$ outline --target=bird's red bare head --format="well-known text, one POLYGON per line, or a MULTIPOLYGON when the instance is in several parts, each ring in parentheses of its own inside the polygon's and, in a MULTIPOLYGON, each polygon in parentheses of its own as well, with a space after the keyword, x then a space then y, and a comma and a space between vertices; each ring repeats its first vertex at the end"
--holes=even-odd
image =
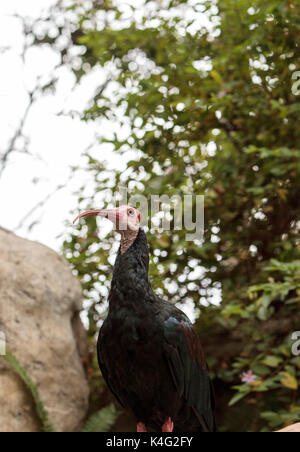
POLYGON ((122 233, 126 233, 126 231, 134 231, 138 232, 140 227, 141 217, 140 212, 136 209, 129 206, 122 206, 115 209, 89 210, 84 212, 77 216, 73 223, 74 223, 79 219, 88 216, 100 216, 106 218, 112 222, 116 231, 122 233))

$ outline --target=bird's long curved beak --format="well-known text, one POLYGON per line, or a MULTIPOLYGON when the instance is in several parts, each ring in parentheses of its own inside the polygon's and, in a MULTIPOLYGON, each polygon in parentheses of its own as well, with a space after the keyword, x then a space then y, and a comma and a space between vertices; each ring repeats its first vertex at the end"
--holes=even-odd
POLYGON ((108 219, 114 223, 115 225, 119 219, 118 209, 103 209, 101 210, 88 210, 78 215, 73 222, 74 225, 76 223, 75 222, 81 218, 83 218, 89 216, 100 216, 108 219))

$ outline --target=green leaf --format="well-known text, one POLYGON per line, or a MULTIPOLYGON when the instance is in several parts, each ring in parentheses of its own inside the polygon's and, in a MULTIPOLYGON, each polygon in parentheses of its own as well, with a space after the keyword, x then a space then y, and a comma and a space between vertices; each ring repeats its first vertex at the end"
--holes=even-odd
POLYGON ((110 404, 91 416, 87 421, 85 425, 81 431, 85 433, 102 432, 109 432, 111 428, 115 423, 120 414, 115 408, 114 404, 110 404))
POLYGON ((274 367, 278 367, 279 364, 283 361, 282 358, 275 356, 268 355, 267 357, 261 362, 267 366, 274 367))
POLYGON ((252 370, 254 374, 261 376, 265 376, 269 374, 270 373, 270 369, 268 367, 261 364, 256 364, 252 366, 251 369, 252 370))
POLYGON ((250 393, 250 389, 247 391, 239 392, 234 395, 229 402, 229 406, 231 406, 235 404, 242 399, 247 395, 250 393))
POLYGON ((37 387, 29 376, 24 368, 13 354, 8 350, 6 354, 3 358, 11 367, 20 378, 23 382, 29 391, 33 399, 35 406, 36 412, 42 424, 42 430, 45 432, 54 432, 55 430, 52 424, 49 419, 49 415, 45 408, 43 403, 40 398, 37 387))
POLYGON ((277 412, 265 411, 267 412, 262 412, 260 415, 262 419, 264 419, 268 421, 271 427, 273 427, 280 426, 282 422, 282 418, 280 414, 276 413, 277 412))
POLYGON ((298 383, 295 377, 290 374, 287 372, 281 372, 280 375, 280 381, 282 384, 284 386, 290 389, 297 390, 298 388, 298 383))

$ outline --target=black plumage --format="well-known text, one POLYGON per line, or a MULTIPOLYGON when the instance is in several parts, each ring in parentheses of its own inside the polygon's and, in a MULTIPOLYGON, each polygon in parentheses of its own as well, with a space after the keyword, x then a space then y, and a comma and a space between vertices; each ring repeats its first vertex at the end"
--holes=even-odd
POLYGON ((144 423, 147 428, 159 431, 169 417, 174 421, 174 431, 180 432, 215 431, 214 398, 212 387, 199 338, 187 316, 174 306, 155 295, 148 278, 149 254, 148 245, 144 231, 140 229, 136 239, 130 248, 123 254, 119 253, 115 264, 109 300, 109 313, 100 331, 98 342, 98 360, 104 379, 120 404, 132 410, 138 421, 144 423))

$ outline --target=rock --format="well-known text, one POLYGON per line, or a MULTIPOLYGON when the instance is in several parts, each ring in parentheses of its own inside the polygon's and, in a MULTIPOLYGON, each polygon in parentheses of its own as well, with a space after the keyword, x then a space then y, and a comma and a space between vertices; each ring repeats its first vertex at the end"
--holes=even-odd
POLYGON ((278 431, 279 432, 300 432, 300 423, 296 423, 296 424, 291 425, 283 429, 278 431))
MULTIPOLYGON (((69 432, 78 430, 86 414, 88 405, 88 386, 82 362, 86 342, 83 328, 79 320, 79 312, 81 308, 81 288, 64 259, 48 248, 40 244, 20 238, 10 232, 0 228, 0 332, 5 335, 7 348, 16 356, 33 381, 37 384, 40 396, 57 431, 69 432)), ((40 431, 40 422, 36 415, 30 395, 18 376, 10 368, 0 355, 0 432, 33 432, 40 431)))

